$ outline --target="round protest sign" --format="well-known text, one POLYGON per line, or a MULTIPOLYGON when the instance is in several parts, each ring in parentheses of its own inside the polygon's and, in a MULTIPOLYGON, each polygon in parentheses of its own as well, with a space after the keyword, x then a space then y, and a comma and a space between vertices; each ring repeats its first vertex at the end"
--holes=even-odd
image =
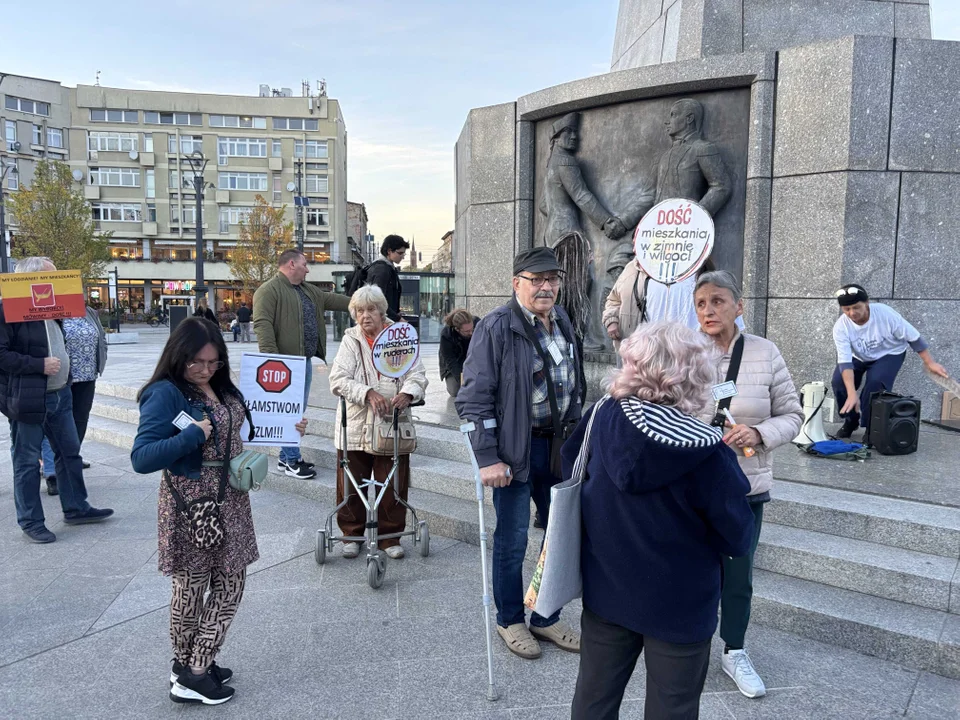
POLYGON ((646 213, 636 228, 634 246, 637 261, 641 269, 654 280, 668 285, 682 281, 692 276, 710 255, 714 246, 715 230, 713 220, 707 211, 696 202, 683 199, 668 199, 657 204, 646 213))
POLYGON ((375 340, 372 350, 374 366, 383 376, 394 378, 400 378, 411 369, 419 356, 420 345, 417 332, 413 326, 405 322, 398 322, 384 328, 375 340))

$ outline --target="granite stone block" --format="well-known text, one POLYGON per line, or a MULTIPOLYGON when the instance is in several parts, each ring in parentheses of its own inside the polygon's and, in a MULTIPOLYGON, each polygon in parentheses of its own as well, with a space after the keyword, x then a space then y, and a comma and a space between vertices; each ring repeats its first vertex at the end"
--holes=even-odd
POLYGON ((900 197, 900 219, 896 250, 895 297, 917 299, 960 298, 960 244, 957 240, 960 235, 960 174, 930 173, 903 173, 900 197))
POLYGON ((517 122, 515 159, 516 165, 516 198, 522 200, 534 200, 534 175, 535 171, 534 160, 535 149, 534 144, 534 124, 526 121, 517 122))
POLYGON ((455 219, 459 219, 465 212, 472 202, 470 181, 471 171, 472 148, 471 144, 472 112, 468 114, 455 147, 455 176, 456 192, 455 219))
POLYGON ((681 19, 683 4, 682 2, 674 2, 668 7, 664 7, 665 19, 664 33, 660 61, 662 63, 670 63, 677 61, 677 55, 681 24, 681 19))
POLYGON ((945 172, 960 172, 960 145, 957 141, 957 119, 960 114, 960 42, 901 39, 897 41, 896 64, 894 76, 889 159, 889 168, 916 171, 945 172))
POLYGON ((875 0, 793 0, 789 3, 766 0, 743 0, 743 51, 783 49, 845 36, 875 36, 894 37, 894 7, 892 2, 879 2, 875 0))
POLYGON ((660 64, 663 47, 664 31, 666 20, 666 16, 659 16, 650 27, 643 32, 632 45, 628 47, 613 70, 623 70, 660 64))
POLYGON ((914 720, 955 720, 960 706, 960 683, 947 678, 925 672, 921 674, 920 678, 905 717, 914 720))
POLYGON ((743 46, 742 0, 684 0, 682 8, 681 23, 677 59, 698 59, 704 57, 742 53, 743 46))
POLYGON ((517 102, 517 120, 533 121, 576 110, 584 110, 602 105, 668 95, 747 86, 756 80, 774 80, 776 75, 776 56, 772 53, 744 53, 644 67, 589 77, 544 89, 519 98, 517 102))
POLYGON ((768 291, 772 181, 766 178, 753 178, 746 181, 746 193, 742 277, 742 288, 744 296, 754 298, 765 298, 768 291))
POLYGON ((847 37, 837 40, 784 50, 780 54, 776 117, 776 137, 773 174, 777 177, 850 169, 885 170, 888 134, 893 45, 893 39, 869 37, 847 37))
POLYGON ((514 241, 515 203, 510 202, 471 206, 468 212, 468 235, 466 241, 466 270, 468 278, 467 295, 499 295, 511 292, 512 262, 514 255, 514 241))
POLYGON ((492 310, 509 302, 512 296, 507 295, 492 295, 490 296, 472 296, 467 299, 467 307, 475 314, 481 317, 488 313, 492 310))
POLYGON ((619 8, 612 54, 611 69, 625 69, 619 66, 621 59, 629 49, 659 18, 661 14, 661 0, 622 0, 619 4, 619 8))
POLYGON ((750 120, 751 124, 750 139, 747 160, 747 179, 772 177, 773 168, 773 155, 774 123, 776 99, 776 84, 772 81, 758 81, 753 83, 751 90, 751 103, 750 120))
POLYGON ((960 615, 952 614, 946 618, 940 638, 937 665, 933 671, 951 678, 960 679, 960 615))
POLYGON ((747 332, 753 334, 761 336, 766 336, 767 311, 768 300, 765 298, 754 298, 744 297, 743 321, 747 332))
POLYGON ((467 181, 470 185, 470 205, 513 201, 515 196, 516 106, 513 102, 471 110, 470 133, 471 162, 467 181))
POLYGON ((858 282, 865 285, 874 297, 888 296, 892 287, 899 179, 899 173, 849 172, 777 178, 773 181, 769 288, 771 297, 812 297, 833 298, 835 290, 844 282, 858 282))
POLYGON ((835 351, 832 339, 832 328, 839 314, 835 299, 787 299, 771 298, 768 302, 766 330, 766 337, 778 346, 795 383, 800 388, 805 382, 820 380, 828 383, 836 363, 835 351))
POLYGON ((534 241, 534 224, 535 204, 533 200, 518 200, 515 204, 515 248, 516 252, 533 247, 534 241))
POLYGON ((930 9, 927 4, 919 4, 911 2, 897 2, 895 6, 895 36, 898 38, 931 39, 931 20, 930 9))

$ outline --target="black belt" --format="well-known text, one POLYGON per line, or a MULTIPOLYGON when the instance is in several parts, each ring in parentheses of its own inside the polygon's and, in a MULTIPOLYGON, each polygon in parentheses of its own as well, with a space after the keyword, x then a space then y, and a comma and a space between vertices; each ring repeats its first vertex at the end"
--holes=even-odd
POLYGON ((553 428, 538 428, 534 427, 532 430, 532 437, 539 438, 552 438, 556 435, 553 428))

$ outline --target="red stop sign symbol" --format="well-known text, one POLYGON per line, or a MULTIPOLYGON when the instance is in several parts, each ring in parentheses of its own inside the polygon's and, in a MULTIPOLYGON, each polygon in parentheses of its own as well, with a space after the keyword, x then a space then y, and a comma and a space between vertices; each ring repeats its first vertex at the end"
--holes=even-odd
POLYGON ((280 393, 287 389, 291 383, 291 372, 287 365, 281 361, 277 360, 268 360, 258 367, 256 375, 256 381, 264 391, 271 393, 280 393))

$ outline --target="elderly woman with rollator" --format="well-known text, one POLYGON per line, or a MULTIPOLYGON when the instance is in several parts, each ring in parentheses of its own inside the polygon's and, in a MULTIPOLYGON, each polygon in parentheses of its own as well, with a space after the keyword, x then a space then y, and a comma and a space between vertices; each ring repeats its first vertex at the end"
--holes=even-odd
POLYGON ((750 698, 762 697, 767 692, 743 645, 750 616, 752 596, 753 560, 761 530, 764 504, 769 501, 772 482, 772 450, 796 438, 803 420, 802 407, 792 379, 781 354, 775 344, 761 337, 741 332, 735 323, 743 311, 742 290, 733 275, 726 270, 704 273, 697 279, 694 301, 702 332, 710 338, 719 354, 714 382, 718 384, 733 381, 736 393, 725 400, 719 400, 713 411, 702 414, 702 419, 724 429, 724 441, 735 450, 740 467, 750 482, 748 500, 754 519, 750 551, 741 557, 724 558, 721 606, 720 637, 725 643, 721 665, 724 672, 733 679, 742 694, 750 698))
POLYGON ((710 386, 715 383, 714 352, 703 334, 675 323, 645 323, 620 345, 623 368, 615 373, 609 387, 610 398, 590 411, 563 448, 564 476, 568 477, 586 436, 587 420, 596 412, 586 450, 589 454, 581 492, 583 609, 581 620, 581 661, 572 710, 572 720, 615 720, 626 688, 641 653, 645 652, 646 676, 645 719, 650 720, 692 720, 699 717, 699 703, 709 663, 711 640, 716 628, 724 559, 748 553, 754 536, 753 514, 746 499, 750 486, 721 430, 696 418, 708 402, 710 386))
MULTIPOLYGON (((337 413, 334 437, 339 459, 346 453, 350 471, 357 478, 373 478, 380 483, 387 478, 393 463, 393 456, 375 455, 370 451, 373 426, 377 420, 391 417, 394 409, 404 412, 411 404, 423 399, 428 382, 425 370, 419 358, 407 373, 397 380, 381 376, 374 365, 372 351, 375 340, 382 330, 393 323, 387 316, 388 306, 386 298, 379 287, 367 285, 356 291, 350 299, 349 313, 357 324, 346 330, 330 372, 330 389, 333 394, 345 398, 347 405, 347 445, 342 447, 341 414, 337 413)), ((402 532, 406 523, 406 508, 392 493, 388 493, 380 504, 378 512, 378 528, 380 536, 402 532)), ((338 526, 345 536, 359 537, 365 535, 366 511, 356 492, 351 492, 347 504, 338 512, 338 526)), ((409 453, 399 456, 398 484, 400 499, 407 501, 410 472, 409 453)), ((390 558, 399 559, 405 554, 398 538, 380 540, 379 546, 390 558)), ((347 480, 342 470, 338 468, 337 485, 337 506, 343 502, 347 480)), ((342 557, 355 559, 361 551, 358 542, 345 542, 342 557)))

